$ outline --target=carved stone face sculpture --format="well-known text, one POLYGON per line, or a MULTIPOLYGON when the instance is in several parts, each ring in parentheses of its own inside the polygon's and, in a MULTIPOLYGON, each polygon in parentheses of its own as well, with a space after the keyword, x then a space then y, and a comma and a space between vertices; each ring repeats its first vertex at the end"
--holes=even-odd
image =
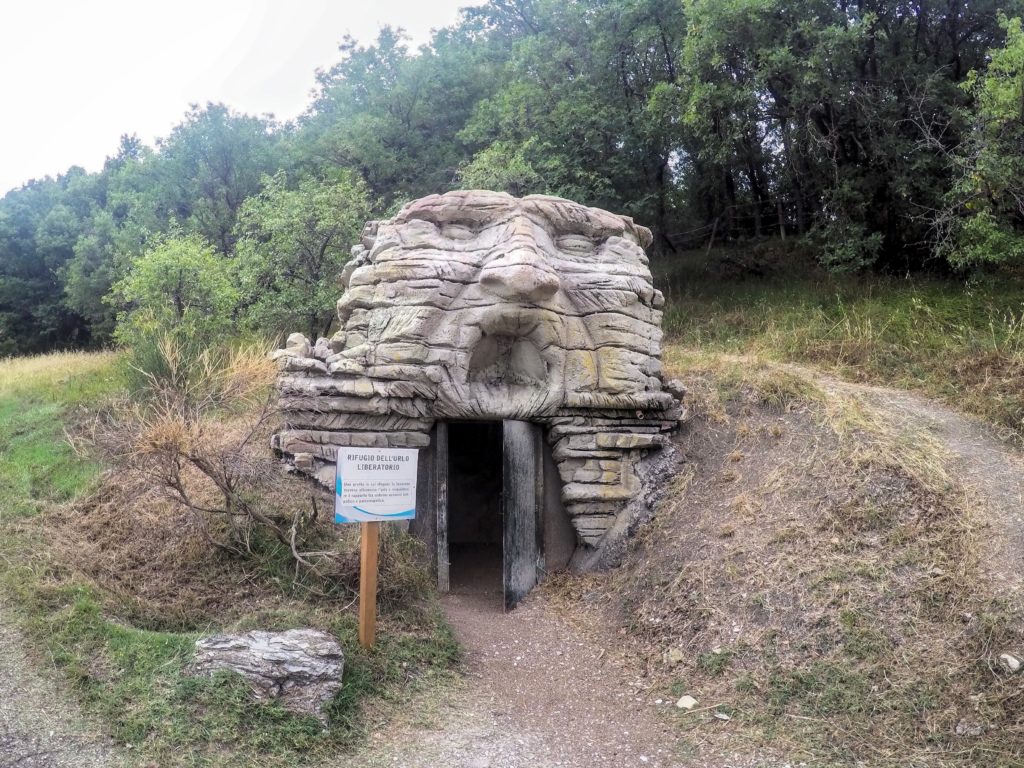
POLYGON ((457 191, 412 201, 392 219, 368 224, 341 279, 346 291, 338 303, 339 333, 314 345, 297 334, 279 354, 285 372, 280 382, 286 427, 276 438, 277 447, 298 469, 332 485, 334 457, 339 446, 426 447, 436 420, 515 419, 542 423, 562 480, 562 500, 582 542, 596 545, 640 486, 635 470, 645 453, 659 446, 676 423, 678 402, 662 380, 660 357, 662 296, 653 288, 644 250, 652 235, 630 219, 556 197, 532 196, 520 199, 488 191, 457 191))
POLYGON ((500 193, 474 191, 432 196, 408 204, 394 219, 380 223, 359 265, 350 275, 347 295, 339 302, 339 315, 345 327, 344 354, 356 358, 366 354, 369 365, 416 365, 436 387, 437 417, 533 419, 554 414, 559 408, 609 404, 619 396, 634 396, 659 389, 656 362, 661 333, 652 307, 655 297, 643 248, 650 240, 650 232, 626 218, 557 198, 536 196, 519 199, 500 193))

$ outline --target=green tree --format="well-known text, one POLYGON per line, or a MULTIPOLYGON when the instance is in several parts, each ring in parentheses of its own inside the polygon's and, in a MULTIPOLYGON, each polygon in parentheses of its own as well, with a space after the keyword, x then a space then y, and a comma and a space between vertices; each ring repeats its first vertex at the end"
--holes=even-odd
POLYGON ((518 147, 499 140, 479 152, 459 170, 459 179, 462 187, 504 191, 515 196, 521 196, 529 194, 542 194, 549 191, 541 172, 537 170, 530 157, 536 147, 536 141, 531 139, 518 147))
POLYGON ((272 121, 234 112, 223 104, 207 104, 205 108, 193 107, 167 138, 158 141, 159 157, 154 166, 154 203, 163 219, 177 221, 187 229, 197 231, 223 255, 231 254, 234 246, 234 230, 238 213, 245 199, 259 191, 261 176, 276 171, 280 160, 277 127, 272 121))
POLYGON ((968 138, 954 155, 962 174, 949 194, 950 205, 939 220, 940 230, 948 236, 945 242, 949 259, 957 266, 1007 262, 1024 263, 1024 32, 1020 18, 1000 17, 1000 24, 1007 32, 1005 45, 989 52, 990 61, 986 69, 972 71, 963 86, 974 98, 974 108, 969 114, 971 129, 968 138))
POLYGON ((367 184, 372 196, 390 208, 408 199, 448 189, 455 185, 457 169, 470 158, 472 151, 458 136, 476 103, 493 88, 497 54, 478 23, 470 22, 436 32, 430 44, 414 54, 409 51, 402 30, 384 27, 374 45, 362 46, 347 37, 341 48, 341 61, 319 76, 319 92, 301 123, 301 132, 295 142, 295 153, 303 167, 322 175, 331 167, 353 169, 367 184))
POLYGON ((288 188, 286 174, 280 172, 265 180, 264 191, 246 201, 240 213, 236 265, 246 313, 257 328, 268 333, 277 334, 300 329, 312 338, 327 334, 334 319, 334 305, 338 292, 337 281, 364 224, 370 216, 370 204, 366 184, 352 172, 338 172, 329 180, 304 179, 294 188, 288 188))
POLYGON ((82 317, 66 306, 60 275, 71 255, 79 216, 66 197, 68 188, 85 175, 81 169, 72 168, 68 173, 55 179, 48 178, 31 182, 5 195, 0 201, 0 355, 24 354, 81 346, 89 341, 88 328, 82 317))
POLYGON ((151 344, 158 336, 166 334, 178 340, 199 346, 217 344, 234 333, 234 314, 239 302, 239 294, 231 274, 230 264, 196 233, 174 233, 168 236, 159 236, 145 253, 133 263, 123 278, 114 285, 109 300, 120 309, 115 337, 126 346, 151 344))
POLYGON ((118 153, 107 159, 103 171, 96 176, 101 191, 86 217, 81 220, 71 259, 66 264, 61 274, 64 284, 66 305, 86 319, 89 325, 90 341, 93 345, 107 344, 112 340, 116 319, 116 310, 105 298, 133 260, 141 254, 151 236, 166 229, 168 222, 158 217, 153 203, 156 193, 152 170, 155 159, 153 153, 134 136, 121 137, 118 153))
POLYGON ((934 251, 926 213, 939 208, 955 173, 947 152, 964 138, 959 110, 966 98, 959 86, 970 69, 983 66, 985 52, 1004 35, 995 21, 1000 0, 908 5, 900 2, 840 3, 824 0, 689 0, 686 6, 690 24, 681 84, 686 120, 698 149, 686 179, 698 198, 709 202, 706 219, 718 223, 718 234, 727 238, 755 234, 773 212, 780 228, 809 233, 826 265, 840 269, 920 266, 934 251), (939 148, 924 140, 922 127, 938 128, 939 148))
POLYGON ((478 178, 481 171, 498 172, 503 156, 515 162, 534 188, 627 213, 653 227, 663 249, 673 247, 667 237, 678 204, 674 162, 679 150, 678 125, 664 111, 659 88, 677 80, 680 51, 686 30, 682 5, 674 0, 630 0, 614 3, 592 0, 568 4, 554 0, 510 0, 475 9, 494 45, 501 44, 507 51, 499 85, 493 94, 479 101, 459 138, 475 148, 475 157, 462 173, 478 178))

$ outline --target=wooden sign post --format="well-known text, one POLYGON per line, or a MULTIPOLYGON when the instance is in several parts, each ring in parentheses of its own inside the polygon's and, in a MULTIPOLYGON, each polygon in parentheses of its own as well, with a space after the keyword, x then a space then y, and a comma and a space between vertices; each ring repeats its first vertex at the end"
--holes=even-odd
POLYGON ((374 645, 376 630, 376 599, 378 576, 379 530, 381 521, 413 519, 415 510, 418 451, 413 449, 361 448, 343 447, 338 449, 336 483, 335 523, 360 523, 359 643, 367 649, 374 645))
POLYGON ((361 522, 359 617, 359 641, 361 646, 368 649, 374 646, 376 632, 376 601, 378 574, 379 532, 380 522, 361 522))

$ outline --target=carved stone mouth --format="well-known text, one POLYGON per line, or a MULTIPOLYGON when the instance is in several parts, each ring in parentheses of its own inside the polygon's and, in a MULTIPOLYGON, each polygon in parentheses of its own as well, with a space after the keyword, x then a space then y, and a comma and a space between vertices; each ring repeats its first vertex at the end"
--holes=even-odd
POLYGON ((504 335, 489 335, 484 333, 474 348, 469 362, 469 379, 475 382, 484 382, 490 385, 507 385, 531 387, 540 387, 546 384, 548 377, 547 366, 537 347, 529 338, 504 335))
POLYGON ((536 313, 527 308, 511 307, 496 307, 481 318, 480 327, 481 335, 473 348, 469 363, 469 380, 495 386, 505 386, 534 388, 545 387, 550 383, 549 367, 541 350, 547 346, 539 329, 541 324, 536 313))

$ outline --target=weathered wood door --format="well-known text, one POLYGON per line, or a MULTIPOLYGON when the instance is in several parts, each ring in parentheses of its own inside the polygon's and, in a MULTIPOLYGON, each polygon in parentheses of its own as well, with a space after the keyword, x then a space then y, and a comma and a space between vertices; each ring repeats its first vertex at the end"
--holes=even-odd
POLYGON ((438 422, 435 429, 433 450, 434 472, 433 482, 435 495, 434 506, 436 517, 435 528, 437 549, 436 554, 438 590, 446 594, 450 588, 450 565, 448 531, 448 494, 449 474, 448 423, 438 422))
POLYGON ((503 422, 503 579, 505 610, 513 608, 537 583, 541 556, 540 530, 543 468, 540 426, 527 422, 507 420, 503 422))

